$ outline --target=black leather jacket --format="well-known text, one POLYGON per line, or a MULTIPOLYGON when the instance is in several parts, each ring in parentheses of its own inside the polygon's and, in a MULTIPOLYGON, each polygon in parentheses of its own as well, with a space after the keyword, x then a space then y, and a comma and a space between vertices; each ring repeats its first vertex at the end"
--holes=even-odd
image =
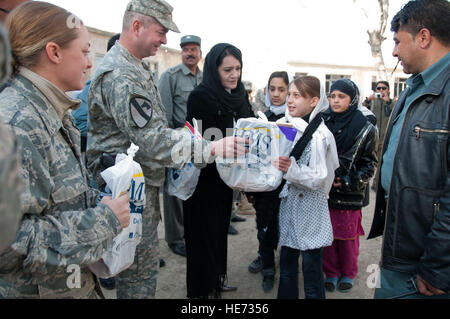
POLYGON ((377 163, 376 144, 377 146, 377 128, 368 121, 355 139, 353 146, 347 152, 338 154, 340 167, 335 171, 335 178, 340 176, 342 187, 340 188, 331 187, 328 204, 330 209, 358 210, 363 207, 366 190, 370 178, 374 175, 377 163))
MULTIPOLYGON (((382 266, 387 269, 400 272, 418 274, 431 285, 444 291, 450 292, 450 153, 449 145, 450 137, 450 66, 447 66, 427 88, 425 92, 412 102, 406 114, 402 128, 399 143, 394 159, 392 177, 387 200, 385 198, 385 192, 379 182, 374 217, 369 239, 384 234, 382 256, 382 266)), ((402 94, 393 112, 388 128, 383 149, 384 154, 391 133, 394 119, 400 114, 407 94, 402 94)))

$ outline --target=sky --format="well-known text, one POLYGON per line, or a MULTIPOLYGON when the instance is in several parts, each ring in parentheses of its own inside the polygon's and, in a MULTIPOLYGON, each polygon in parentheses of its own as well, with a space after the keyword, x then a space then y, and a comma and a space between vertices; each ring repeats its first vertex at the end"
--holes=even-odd
MULTIPOLYGON (((168 42, 166 46, 179 49, 180 37, 187 34, 194 34, 202 37, 202 49, 204 58, 214 43, 227 42, 239 47, 243 54, 244 74, 263 67, 271 68, 268 74, 285 66, 287 61, 294 61, 365 66, 373 64, 368 38, 367 30, 371 23, 377 23, 379 18, 370 12, 376 12, 377 0, 217 0, 166 0, 174 7, 173 18, 180 30, 180 34, 169 31, 167 35, 168 42), (364 15, 361 5, 369 12, 369 18, 364 15)), ((85 25, 106 31, 117 33, 121 32, 123 14, 129 0, 46 0, 49 2, 65 8, 81 18, 85 25)), ((408 0, 390 0, 390 8, 383 49, 386 67, 394 67, 397 61, 391 55, 393 47, 392 34, 390 30, 390 22, 393 16, 408 0)))

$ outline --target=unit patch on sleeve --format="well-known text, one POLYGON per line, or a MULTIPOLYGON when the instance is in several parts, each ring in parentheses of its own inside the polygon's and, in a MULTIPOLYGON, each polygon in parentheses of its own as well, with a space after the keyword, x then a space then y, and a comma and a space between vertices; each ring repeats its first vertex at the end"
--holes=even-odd
POLYGON ((139 97, 135 97, 130 100, 130 111, 131 117, 135 124, 140 128, 144 128, 151 119, 153 110, 152 109, 151 104, 147 99, 139 97))

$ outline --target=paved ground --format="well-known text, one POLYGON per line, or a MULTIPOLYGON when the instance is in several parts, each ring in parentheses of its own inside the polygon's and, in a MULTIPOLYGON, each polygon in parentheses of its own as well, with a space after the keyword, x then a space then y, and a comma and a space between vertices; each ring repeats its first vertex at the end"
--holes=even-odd
MULTIPOLYGON (((274 290, 270 293, 264 293, 261 286, 262 274, 252 274, 247 269, 248 265, 256 257, 257 247, 255 215, 245 215, 246 221, 233 224, 240 234, 229 236, 228 279, 230 285, 238 286, 238 291, 221 294, 224 299, 275 299, 277 294, 278 280, 279 275, 276 276, 274 290)), ((331 299, 372 299, 374 291, 371 287, 374 270, 379 261, 381 249, 381 238, 366 240, 367 235, 370 229, 373 214, 375 193, 370 193, 371 204, 363 210, 363 225, 366 235, 360 239, 359 273, 355 281, 355 285, 351 292, 344 294, 339 292, 327 293, 326 298, 331 299)), ((186 263, 185 258, 179 256, 172 253, 164 239, 164 226, 159 224, 159 233, 161 257, 166 261, 166 266, 160 269, 156 299, 186 299, 186 285, 185 281, 186 263)), ((300 298, 304 298, 303 287, 303 279, 300 272, 299 280, 300 298)), ((104 291, 107 298, 115 299, 115 291, 104 291)), ((276 268, 279 270, 278 259, 276 268)), ((275 258, 279 259, 278 253, 275 258)))

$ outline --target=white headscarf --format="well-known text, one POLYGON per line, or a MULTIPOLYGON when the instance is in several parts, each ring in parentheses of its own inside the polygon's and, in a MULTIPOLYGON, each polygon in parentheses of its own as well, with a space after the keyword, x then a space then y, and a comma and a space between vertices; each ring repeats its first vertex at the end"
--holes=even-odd
MULTIPOLYGON (((265 91, 265 104, 268 108, 269 106, 270 111, 276 115, 279 115, 285 113, 287 109, 287 106, 288 96, 286 96, 286 100, 284 104, 280 106, 276 106, 272 104, 269 93, 269 84, 267 84, 265 91)), ((290 83, 292 80, 292 78, 289 74, 288 76, 290 83)), ((288 91, 289 89, 289 83, 288 85, 288 91)))
MULTIPOLYGON (((328 129, 326 125, 322 122, 313 135, 311 142, 311 158, 308 165, 298 165, 293 161, 288 171, 284 176, 289 185, 292 181, 307 188, 314 189, 320 187, 327 196, 327 199, 335 176, 334 172, 339 166, 339 161, 336 144, 333 135, 328 129), (325 158, 325 163, 318 164, 318 158, 325 158), (324 150, 324 140, 327 146, 324 150)), ((320 93, 320 99, 317 105, 312 112, 310 116, 310 122, 316 117, 329 108, 329 104, 323 84, 321 82, 320 93)), ((293 124, 293 126, 303 133, 309 124, 300 117, 293 117, 289 115, 289 110, 286 110, 285 117, 278 121, 282 122, 286 121, 293 124)))
MULTIPOLYGON (((309 121, 310 122, 320 113, 324 112, 325 111, 329 108, 329 104, 325 90, 325 88, 321 82, 320 87, 320 99, 318 103, 314 109, 313 110, 310 116, 309 121)), ((285 112, 285 117, 288 121, 289 123, 293 123, 296 128, 302 131, 304 131, 305 130, 308 123, 301 118, 297 117, 292 117, 289 113, 289 109, 287 108, 285 112)), ((290 85, 293 83, 292 81, 290 85)))

